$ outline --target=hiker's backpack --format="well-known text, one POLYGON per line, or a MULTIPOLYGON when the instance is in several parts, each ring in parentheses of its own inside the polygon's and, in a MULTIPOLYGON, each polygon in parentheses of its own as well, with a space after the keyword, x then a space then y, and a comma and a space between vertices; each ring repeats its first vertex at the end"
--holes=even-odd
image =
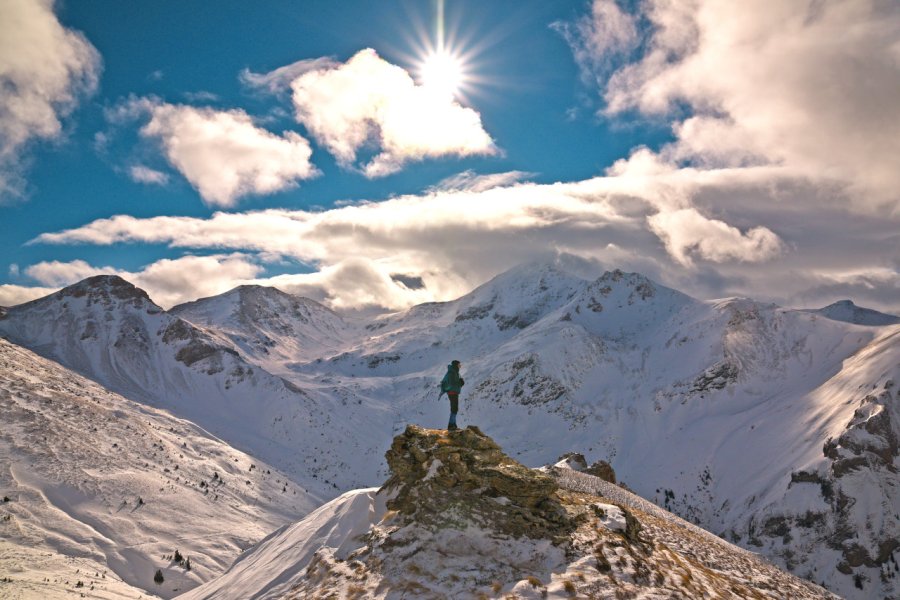
POLYGON ((440 390, 439 399, 446 393, 450 390, 449 369, 445 375, 440 383, 440 390))

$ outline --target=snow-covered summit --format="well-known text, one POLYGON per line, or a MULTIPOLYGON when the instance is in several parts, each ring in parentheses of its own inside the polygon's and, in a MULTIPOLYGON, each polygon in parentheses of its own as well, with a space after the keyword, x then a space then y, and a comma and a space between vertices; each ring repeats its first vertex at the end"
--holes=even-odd
POLYGON ((98 305, 107 309, 112 309, 116 307, 128 307, 153 313, 163 312, 161 308, 153 302, 145 291, 117 275, 97 275, 85 279, 44 297, 9 308, 9 312, 19 312, 57 303, 63 303, 70 299, 82 299, 87 306, 98 305))
POLYGON ((564 469, 545 472, 529 469, 505 455, 496 443, 474 426, 454 433, 411 426, 394 441, 387 455, 392 475, 382 488, 348 492, 297 523, 282 528, 242 556, 223 576, 183 596, 187 600, 354 597, 377 598, 488 598, 715 597, 725 590, 734 598, 831 598, 825 590, 796 578, 601 479, 564 469))
POLYGON ((253 285, 242 285, 223 294, 172 307, 170 313, 193 323, 223 333, 245 357, 273 371, 286 371, 285 363, 310 360, 333 353, 347 341, 350 325, 336 313, 314 300, 289 294, 273 287, 253 285))
POLYGON ((900 323, 900 317, 893 315, 887 314, 871 309, 857 306, 851 300, 848 299, 835 302, 825 307, 818 309, 806 309, 806 311, 815 314, 834 320, 861 325, 874 326, 881 326, 892 325, 900 323))

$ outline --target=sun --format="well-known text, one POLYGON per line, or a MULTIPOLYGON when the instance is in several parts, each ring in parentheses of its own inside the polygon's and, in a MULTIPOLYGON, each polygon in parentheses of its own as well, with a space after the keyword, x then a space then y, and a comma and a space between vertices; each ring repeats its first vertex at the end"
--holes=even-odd
POLYGON ((462 59, 458 56, 445 50, 431 52, 425 56, 420 68, 420 77, 421 85, 428 91, 442 95, 456 96, 459 94, 465 78, 462 59))

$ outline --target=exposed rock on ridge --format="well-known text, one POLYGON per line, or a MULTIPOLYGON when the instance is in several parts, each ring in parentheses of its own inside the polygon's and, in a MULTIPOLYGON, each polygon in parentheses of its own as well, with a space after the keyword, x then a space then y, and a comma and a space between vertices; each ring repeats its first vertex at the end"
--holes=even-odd
POLYGON ((225 575, 187 594, 184 599, 274 598, 307 599, 356 598, 501 598, 506 599, 531 598, 834 598, 824 590, 781 571, 757 557, 687 523, 612 483, 559 464, 544 471, 527 468, 506 456, 495 442, 476 427, 450 433, 410 425, 393 443, 386 455, 393 474, 381 489, 346 493, 302 521, 277 532, 240 558, 225 575))
POLYGON ((474 426, 458 431, 429 430, 410 425, 403 434, 396 437, 386 456, 392 475, 382 490, 395 495, 387 504, 388 509, 396 511, 406 519, 420 524, 441 526, 449 520, 463 519, 494 525, 503 533, 517 537, 550 538, 561 544, 575 528, 575 522, 567 515, 556 492, 558 487, 552 478, 515 462, 504 454, 496 443, 474 426))

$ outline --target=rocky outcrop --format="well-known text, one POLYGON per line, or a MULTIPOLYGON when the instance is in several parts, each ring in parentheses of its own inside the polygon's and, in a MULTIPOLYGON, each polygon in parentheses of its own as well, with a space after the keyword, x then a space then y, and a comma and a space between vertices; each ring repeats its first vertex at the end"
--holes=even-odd
POLYGON ((607 461, 599 460, 594 463, 585 469, 583 472, 598 477, 603 480, 615 484, 616 482, 616 475, 614 469, 607 461))
POLYGON ((582 455, 569 454, 553 467, 532 470, 507 457, 493 440, 476 427, 450 432, 411 425, 394 440, 386 455, 392 473, 382 489, 352 491, 322 507, 309 517, 270 536, 236 562, 224 576, 190 592, 185 598, 226 600, 250 597, 301 599, 373 598, 473 599, 570 598, 833 598, 825 590, 796 578, 657 507, 618 486, 572 467, 587 467, 582 455))
POLYGON ((474 426, 458 431, 430 430, 410 425, 403 434, 396 437, 386 456, 392 475, 382 489, 394 496, 387 504, 388 509, 395 510, 406 519, 426 526, 441 527, 463 520, 492 525, 505 534, 516 537, 549 538, 558 543, 565 541, 576 525, 563 508, 557 493, 558 486, 552 478, 535 470, 527 468, 506 456, 496 443, 474 426))
POLYGON ((561 468, 568 468, 597 477, 607 482, 616 484, 616 475, 614 469, 607 461, 599 460, 588 466, 587 461, 583 454, 575 452, 568 452, 560 457, 554 467, 561 468))

